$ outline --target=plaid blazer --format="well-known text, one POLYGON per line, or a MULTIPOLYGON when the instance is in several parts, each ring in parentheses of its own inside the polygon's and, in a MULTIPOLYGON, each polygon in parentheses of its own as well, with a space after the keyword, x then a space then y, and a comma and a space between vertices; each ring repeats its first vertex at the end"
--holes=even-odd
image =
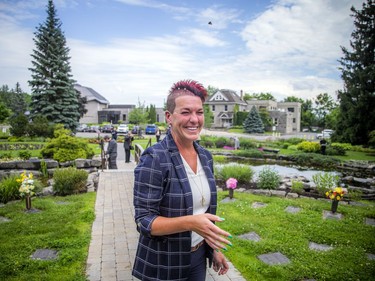
MULTIPOLYGON (((193 214, 193 202, 191 189, 179 151, 170 133, 168 133, 164 139, 144 151, 135 170, 134 195, 135 220, 140 236, 132 274, 142 280, 186 280, 189 274, 191 257, 191 231, 163 236, 151 236, 151 224, 157 216, 170 217, 179 217, 193 214)), ((195 143, 194 145, 206 174, 211 192, 211 201, 207 212, 216 214, 217 202, 216 186, 213 173, 213 162, 211 154, 204 148, 195 143)), ((208 248, 207 255, 211 265, 212 259, 212 249, 208 248)))

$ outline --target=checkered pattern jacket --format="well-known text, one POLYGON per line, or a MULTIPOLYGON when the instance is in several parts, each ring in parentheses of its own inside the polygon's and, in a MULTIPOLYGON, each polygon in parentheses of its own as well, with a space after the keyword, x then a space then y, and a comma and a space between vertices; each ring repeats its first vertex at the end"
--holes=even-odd
MULTIPOLYGON (((191 189, 180 154, 172 136, 168 133, 162 141, 145 150, 135 171, 134 196, 135 220, 140 236, 132 275, 142 280, 186 280, 189 274, 190 268, 191 242, 191 232, 185 232, 163 236, 151 236, 151 224, 157 216, 170 217, 193 215, 193 202, 191 189)), ((211 192, 211 202, 207 212, 215 214, 217 206, 216 186, 213 173, 213 161, 210 153, 194 142, 194 145, 206 174, 211 192)), ((212 257, 212 249, 208 249, 207 255, 211 265, 212 257)))

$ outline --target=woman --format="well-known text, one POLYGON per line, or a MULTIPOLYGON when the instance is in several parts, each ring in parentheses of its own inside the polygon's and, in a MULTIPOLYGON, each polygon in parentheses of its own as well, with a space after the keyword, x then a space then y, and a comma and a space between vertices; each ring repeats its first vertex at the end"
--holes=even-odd
POLYGON ((125 135, 124 139, 124 143, 125 157, 125 163, 129 163, 130 161, 130 156, 131 152, 130 151, 132 146, 132 142, 134 139, 130 131, 125 135))
POLYGON ((213 172, 213 162, 211 154, 195 142, 204 124, 204 113, 203 104, 207 96, 207 92, 202 85, 194 81, 187 80, 178 82, 172 86, 167 99, 167 110, 165 114, 169 129, 164 139, 151 147, 145 150, 135 171, 134 197, 135 219, 140 236, 133 272, 134 276, 142 280, 180 280, 203 281, 206 275, 206 258, 209 262, 220 275, 226 273, 229 267, 221 250, 232 244, 226 239, 232 236, 214 224, 223 220, 216 216, 217 199, 216 188, 213 172))

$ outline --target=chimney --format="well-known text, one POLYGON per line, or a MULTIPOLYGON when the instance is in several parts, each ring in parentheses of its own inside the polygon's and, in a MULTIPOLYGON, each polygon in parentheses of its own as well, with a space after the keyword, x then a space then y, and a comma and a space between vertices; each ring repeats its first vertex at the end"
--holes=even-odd
POLYGON ((240 93, 240 98, 243 102, 243 90, 241 88, 240 93))

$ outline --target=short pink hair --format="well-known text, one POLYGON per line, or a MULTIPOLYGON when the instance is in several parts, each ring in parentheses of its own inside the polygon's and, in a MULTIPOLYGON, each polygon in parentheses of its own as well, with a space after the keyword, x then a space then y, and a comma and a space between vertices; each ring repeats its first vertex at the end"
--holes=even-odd
POLYGON ((175 105, 175 100, 178 96, 187 95, 192 95, 197 96, 201 99, 202 103, 204 103, 208 95, 207 91, 204 87, 203 85, 196 81, 192 80, 182 80, 180 81, 175 83, 170 90, 169 93, 167 100, 166 108, 169 112, 173 113, 176 103, 175 105))

